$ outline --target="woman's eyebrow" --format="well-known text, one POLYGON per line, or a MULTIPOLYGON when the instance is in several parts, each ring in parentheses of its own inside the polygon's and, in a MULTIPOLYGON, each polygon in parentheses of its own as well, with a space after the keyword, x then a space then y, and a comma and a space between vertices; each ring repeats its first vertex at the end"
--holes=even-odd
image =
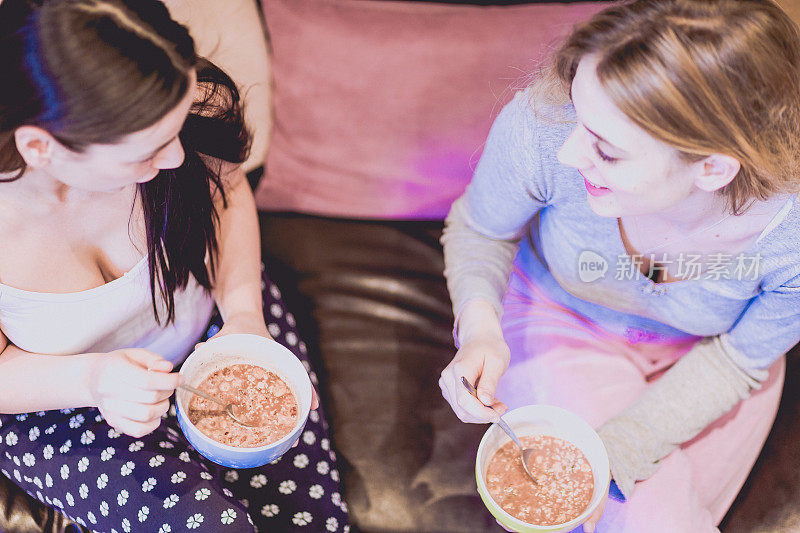
POLYGON ((140 159, 144 160, 149 159, 153 157, 164 148, 174 141, 177 136, 173 137, 148 154, 144 156, 143 155, 140 159))
MULTIPOLYGON (((600 141, 605 143, 621 153, 621 154, 628 155, 626 151, 620 148, 607 140, 592 130, 587 126, 581 122, 582 126, 590 133, 594 136, 600 141)), ((569 97, 574 109, 574 101, 573 96, 572 87, 570 84, 569 93, 569 97)))
POLYGON ((607 140, 589 128, 584 124, 583 127, 600 141, 605 143, 622 153, 627 155, 627 152, 607 140))

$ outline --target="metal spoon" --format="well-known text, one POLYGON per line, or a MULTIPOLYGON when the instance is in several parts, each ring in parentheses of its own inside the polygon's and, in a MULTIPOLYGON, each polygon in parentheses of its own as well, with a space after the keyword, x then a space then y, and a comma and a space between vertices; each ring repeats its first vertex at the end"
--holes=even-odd
POLYGON ((222 406, 225 412, 237 423, 246 427, 258 427, 258 426, 244 421, 234 413, 233 408, 235 404, 231 403, 226 404, 219 400, 198 389, 182 383, 179 387, 189 392, 222 406))
MULTIPOLYGON (((539 481, 534 476, 529 469, 528 465, 531 456, 535 451, 534 449, 522 447, 521 443, 513 431, 499 413, 498 415, 498 419, 494 422, 505 431, 517 446, 519 448, 523 467, 525 471, 536 485, 539 485, 539 481)), ((475 388, 463 375, 461 379, 463 385, 473 397, 477 398, 477 392, 475 388)), ((493 409, 490 405, 486 407, 493 409)))

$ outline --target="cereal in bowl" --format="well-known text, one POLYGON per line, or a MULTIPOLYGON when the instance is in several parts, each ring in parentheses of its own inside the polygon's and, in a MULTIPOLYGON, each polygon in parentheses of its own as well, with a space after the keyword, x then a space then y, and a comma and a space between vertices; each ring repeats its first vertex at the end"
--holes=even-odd
POLYGON ((513 442, 509 442, 496 451, 489 462, 485 478, 489 493, 501 508, 512 516, 528 524, 546 526, 563 524, 579 516, 587 507, 592 499, 594 482, 591 466, 582 451, 566 440, 544 435, 520 437, 523 448, 531 448, 537 451, 532 455, 528 467, 539 484, 533 482, 523 468, 519 449, 513 442))
POLYGON ((248 364, 234 364, 212 372, 197 388, 226 403, 234 403, 234 411, 244 422, 259 427, 247 427, 237 423, 214 403, 198 396, 193 396, 188 409, 188 418, 200 431, 217 442, 236 447, 259 447, 278 441, 290 432, 296 424, 298 415, 298 402, 290 388, 277 374, 259 366, 248 364))

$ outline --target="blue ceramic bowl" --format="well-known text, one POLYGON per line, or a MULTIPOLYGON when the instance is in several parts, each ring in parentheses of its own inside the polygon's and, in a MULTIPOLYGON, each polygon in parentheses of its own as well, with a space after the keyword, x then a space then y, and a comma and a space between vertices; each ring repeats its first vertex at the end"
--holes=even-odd
POLYGON ((181 389, 176 392, 177 416, 181 429, 188 440, 197 451, 217 464, 234 468, 253 468, 272 462, 285 453, 299 437, 306 423, 310 410, 312 395, 312 388, 308 374, 302 364, 293 353, 279 343, 261 336, 245 334, 230 334, 207 341, 187 357, 180 370, 187 384, 197 387, 208 376, 219 369, 235 364, 250 364, 260 366, 275 373, 287 383, 298 402, 298 420, 291 432, 276 442, 263 446, 250 448, 229 446, 215 441, 198 430, 189 420, 186 414, 192 394, 181 389))

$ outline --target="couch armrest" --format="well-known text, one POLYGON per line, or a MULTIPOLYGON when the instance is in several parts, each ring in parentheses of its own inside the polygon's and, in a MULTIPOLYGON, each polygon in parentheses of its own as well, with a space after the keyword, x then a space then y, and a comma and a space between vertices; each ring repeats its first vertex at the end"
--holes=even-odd
POLYGON ((261 12, 255 0, 171 0, 164 0, 174 18, 189 28, 199 54, 206 57, 228 73, 240 89, 244 101, 245 119, 253 136, 253 142, 250 156, 243 166, 249 172, 263 163, 271 127, 269 59, 261 12))

